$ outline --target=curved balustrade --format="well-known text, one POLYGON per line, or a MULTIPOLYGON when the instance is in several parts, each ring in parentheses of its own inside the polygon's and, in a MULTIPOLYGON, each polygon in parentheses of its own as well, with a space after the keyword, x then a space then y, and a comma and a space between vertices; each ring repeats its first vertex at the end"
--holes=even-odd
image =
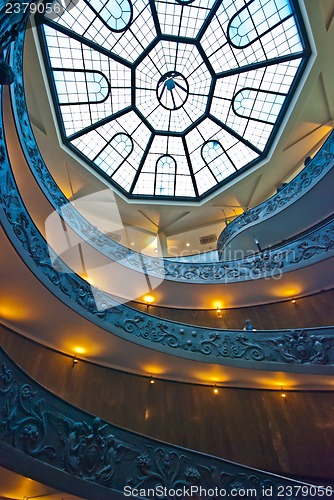
POLYGON ((272 217, 294 203, 309 191, 327 174, 334 164, 334 133, 333 130, 321 148, 314 157, 303 169, 298 175, 272 196, 257 206, 246 211, 231 222, 223 231, 218 238, 217 247, 219 257, 222 258, 224 250, 232 239, 239 233, 249 227, 253 226, 259 222, 272 217))
MULTIPOLYGON (((85 317, 107 330, 122 337, 148 347, 157 349, 164 352, 185 357, 236 366, 263 368, 288 369, 285 367, 308 365, 308 370, 313 366, 334 365, 334 328, 311 329, 299 331, 254 332, 222 331, 180 324, 170 321, 164 321, 121 304, 105 292, 93 288, 85 280, 74 274, 61 260, 57 259, 57 268, 51 263, 56 261, 57 256, 53 254, 31 219, 19 194, 12 174, 5 144, 1 144, 0 167, 1 205, 3 226, 16 249, 35 275, 61 300, 85 317)), ((301 249, 301 253, 314 253, 314 244, 301 249)), ((4 135, 1 121, 0 136, 2 143, 4 135)), ((326 246, 330 240, 325 238, 321 246, 326 246)), ((333 230, 333 224, 328 226, 333 230)))
MULTIPOLYGON (((85 241, 94 248, 112 260, 135 271, 142 270, 150 276, 178 282, 193 283, 225 283, 249 280, 274 276, 283 272, 293 270, 331 256, 333 251, 331 245, 323 242, 333 240, 333 229, 331 224, 306 237, 281 246, 269 251, 260 253, 237 261, 213 262, 187 262, 149 257, 120 245, 99 231, 86 220, 82 216, 65 197, 53 179, 41 156, 32 131, 26 105, 23 82, 23 44, 24 36, 22 33, 15 44, 12 60, 17 77, 12 89, 13 107, 19 139, 28 164, 43 193, 65 221, 85 241)), ((284 193, 265 202, 265 209, 260 205, 258 214, 266 210, 267 214, 275 212, 275 207, 284 206, 283 200, 291 202, 302 191, 310 188, 333 166, 334 150, 334 136, 333 133, 321 151, 295 180, 283 189, 284 193)), ((223 234, 232 234, 235 224, 231 223, 223 234)), ((248 221, 248 214, 243 214, 241 221, 248 221)), ((253 220, 257 220, 254 211, 249 211, 253 220)))
MULTIPOLYGON (((40 280, 49 288, 51 292, 77 312, 106 330, 126 339, 151 348, 183 357, 228 365, 269 369, 302 369, 305 364, 314 368, 334 364, 334 351, 333 347, 334 329, 324 328, 299 331, 252 332, 226 331, 180 324, 170 321, 165 321, 120 304, 110 295, 93 287, 74 273, 52 252, 34 224, 24 206, 12 174, 5 144, 2 120, 1 116, 0 178, 2 219, 4 228, 21 257, 40 280), (52 263, 57 262, 57 267, 52 263)), ((263 253, 238 262, 232 267, 222 265, 215 266, 202 265, 200 279, 208 283, 212 277, 212 269, 214 278, 244 279, 267 276, 277 273, 289 265, 300 266, 305 262, 310 263, 322 257, 330 257, 334 251, 333 238, 334 225, 330 220, 326 225, 300 240, 294 241, 291 246, 263 253)), ((31 161, 35 157, 34 165, 50 185, 48 190, 58 198, 60 205, 67 202, 52 179, 40 157, 31 132, 21 130, 21 136, 26 139, 25 147, 31 161)), ((13 90, 18 99, 16 103, 17 123, 30 127, 26 111, 23 88, 20 80, 13 90)), ((176 263, 171 263, 171 274, 179 276, 181 269, 187 279, 199 275, 196 266, 178 268, 176 263)), ((16 53, 21 54, 20 62, 16 59, 15 70, 19 72, 22 63, 23 37, 19 36, 16 53)), ((100 234, 96 230, 97 240, 100 234)))
POLYGON ((309 493, 312 497, 333 495, 330 487, 324 488, 305 484, 265 472, 154 440, 110 424, 70 405, 40 386, 11 361, 4 351, 0 349, 0 448, 0 464, 10 467, 9 459, 12 454, 16 459, 16 469, 24 468, 25 462, 34 459, 32 475, 37 480, 50 481, 52 486, 67 487, 68 491, 92 500, 118 498, 117 492, 129 497, 155 498, 159 495, 166 500, 178 497, 187 498, 190 494, 196 498, 221 498, 226 496, 262 498, 270 496, 274 498, 305 498, 309 493), (44 475, 46 465, 49 471, 44 475), (64 476, 58 475, 61 470, 64 476), (72 480, 66 481, 66 476, 72 480))

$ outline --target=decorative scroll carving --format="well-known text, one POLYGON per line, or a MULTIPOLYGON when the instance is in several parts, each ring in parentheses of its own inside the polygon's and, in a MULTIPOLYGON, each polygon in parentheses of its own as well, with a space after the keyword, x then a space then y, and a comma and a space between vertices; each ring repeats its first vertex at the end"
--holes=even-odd
POLYGON ((46 444, 46 429, 44 413, 42 409, 44 404, 44 400, 35 398, 37 392, 32 390, 30 384, 17 384, 14 377, 14 372, 3 363, 0 378, 1 384, 0 393, 6 402, 1 408, 0 419, 0 424, 1 434, 8 439, 13 446, 20 449, 29 455, 34 457, 38 457, 43 454, 49 459, 55 458, 56 452, 54 447, 46 444))
POLYGON ((204 481, 206 486, 215 489, 216 487, 218 491, 223 490, 230 492, 233 490, 252 491, 257 493, 256 498, 262 498, 263 491, 276 491, 277 486, 273 480, 260 478, 255 474, 247 474, 241 472, 235 475, 220 471, 215 467, 207 467, 199 466, 199 469, 202 481, 204 481))
POLYGON ((330 223, 325 230, 318 233, 312 234, 304 239, 304 241, 298 242, 295 248, 294 254, 293 258, 291 262, 294 264, 302 261, 306 261, 324 252, 329 252, 334 249, 334 224, 330 223))
MULTIPOLYGON (((284 486, 298 484, 291 480, 258 471, 216 458, 159 442, 114 426, 69 405, 41 387, 13 365, 0 348, 0 363, 2 367, 0 374, 0 441, 23 453, 20 462, 24 461, 24 455, 36 458, 36 469, 39 461, 50 465, 73 476, 110 489, 111 499, 113 490, 124 491, 125 487, 132 489, 150 489, 155 490, 159 487, 169 490, 178 489, 188 492, 193 485, 204 489, 224 489, 227 493, 248 488, 253 488, 257 493, 256 498, 262 498, 263 488, 272 488, 271 495, 275 497, 276 488, 284 486)), ((163 497, 167 500, 173 498, 168 493, 163 497)), ((218 493, 210 498, 221 498, 218 493)), ((150 493, 147 498, 157 498, 150 493)), ((96 489, 96 498, 100 497, 96 489)), ((203 499, 209 498, 204 493, 203 499)))
POLYGON ((132 479, 128 483, 134 488, 140 489, 142 488, 147 489, 151 488, 155 489, 158 485, 170 489, 175 489, 181 486, 190 486, 191 482, 188 482, 185 477, 186 475, 191 478, 191 474, 188 468, 185 470, 184 466, 188 460, 186 455, 172 451, 168 451, 161 447, 155 447, 147 445, 148 454, 142 454, 136 459, 136 464, 142 475, 132 479))
POLYGON ((261 361, 265 358, 265 354, 262 348, 257 344, 259 343, 250 342, 247 336, 243 333, 236 335, 234 339, 229 335, 223 335, 216 333, 211 333, 208 338, 201 341, 199 345, 199 352, 206 354, 218 354, 224 358, 238 359, 242 358, 247 360, 251 359, 255 361, 261 361))
POLYGON ((178 347, 182 347, 183 342, 181 342, 174 328, 167 329, 171 326, 154 318, 148 319, 146 315, 134 314, 133 317, 126 316, 125 320, 116 322, 116 326, 129 333, 147 340, 174 348, 178 347))

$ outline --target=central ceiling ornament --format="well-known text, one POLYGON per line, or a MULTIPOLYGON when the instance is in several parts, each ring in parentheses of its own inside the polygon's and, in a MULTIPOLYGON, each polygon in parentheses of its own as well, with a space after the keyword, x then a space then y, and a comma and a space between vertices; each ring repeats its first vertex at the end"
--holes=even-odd
MULTIPOLYGON (((161 40, 154 46, 137 66, 135 70, 135 106, 142 118, 149 128, 153 127, 155 133, 167 133, 170 137, 179 133, 184 133, 192 128, 195 121, 203 119, 209 106, 209 101, 213 78, 203 58, 195 44, 191 43, 187 44, 175 41, 169 41, 161 40)), ((168 151, 161 151, 163 155, 168 151)))
POLYGON ((127 197, 138 199, 154 198, 199 201, 239 174, 267 157, 310 55, 310 50, 297 0, 120 0, 78 0, 44 15, 39 30, 50 78, 50 85, 63 142, 127 197))
POLYGON ((165 108, 171 110, 175 110, 181 108, 185 103, 188 97, 189 91, 189 86, 187 81, 182 74, 175 71, 171 71, 162 76, 159 81, 157 87, 157 97, 160 104, 165 108))

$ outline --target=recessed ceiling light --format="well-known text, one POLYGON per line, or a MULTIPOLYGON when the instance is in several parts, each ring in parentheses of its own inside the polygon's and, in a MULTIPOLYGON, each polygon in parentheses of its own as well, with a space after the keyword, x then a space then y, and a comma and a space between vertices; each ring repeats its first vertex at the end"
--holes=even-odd
POLYGON ((145 303, 149 304, 154 302, 155 301, 155 297, 151 295, 145 295, 143 298, 143 299, 145 302, 145 303))

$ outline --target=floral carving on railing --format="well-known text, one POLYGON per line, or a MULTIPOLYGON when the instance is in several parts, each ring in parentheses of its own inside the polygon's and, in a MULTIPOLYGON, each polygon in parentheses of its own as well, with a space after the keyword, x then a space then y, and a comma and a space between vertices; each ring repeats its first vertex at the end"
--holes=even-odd
MULTIPOLYGON (((12 89, 13 95, 13 107, 17 117, 18 136, 32 173, 40 185, 49 201, 69 225, 81 236, 83 240, 110 259, 136 271, 144 269, 148 275, 168 280, 184 282, 199 283, 233 282, 243 280, 249 280, 279 273, 289 270, 294 266, 302 265, 308 259, 303 257, 297 262, 292 260, 292 255, 295 250, 294 246, 286 248, 277 249, 237 261, 215 262, 211 263, 177 262, 147 256, 129 249, 114 241, 93 226, 70 204, 53 179, 42 158, 33 135, 25 100, 23 84, 23 34, 15 43, 13 58, 17 77, 12 89)), ((243 214, 230 224, 222 234, 223 238, 231 236, 234 227, 238 230, 243 226, 263 218, 263 210, 267 214, 271 213, 288 201, 292 200, 296 195, 310 186, 329 170, 334 158, 334 134, 332 134, 318 154, 297 177, 276 195, 265 202, 258 207, 243 214)), ((329 250, 319 248, 317 254, 320 260, 329 250)))
POLYGON ((319 233, 312 234, 307 238, 299 243, 295 246, 293 259, 291 261, 293 264, 310 259, 323 252, 331 252, 334 248, 334 224, 330 223, 326 230, 319 233))
POLYGON ((209 338, 201 341, 199 345, 199 352, 210 355, 214 354, 222 356, 223 358, 253 360, 256 361, 261 361, 265 359, 265 353, 260 345, 249 340, 248 336, 243 333, 238 334, 233 338, 229 335, 224 335, 217 333, 210 333, 209 338))
POLYGON ((46 430, 45 413, 43 410, 44 399, 36 399, 37 392, 32 390, 29 384, 17 384, 15 378, 13 370, 7 368, 3 362, 0 376, 0 395, 6 400, 6 404, 1 406, 0 423, 1 433, 3 438, 7 438, 14 447, 18 447, 30 456, 37 457, 44 455, 49 459, 54 459, 56 455, 55 447, 46 444, 46 430))
MULTIPOLYGON (((2 367, 0 371, 0 441, 22 453, 20 463, 24 463, 24 455, 34 458, 66 473, 99 486, 109 488, 111 496, 113 490, 122 491, 132 498, 138 490, 154 491, 166 500, 175 498, 172 490, 184 491, 185 498, 202 488, 201 499, 209 498, 205 491, 216 489, 217 494, 209 497, 219 499, 223 490, 227 496, 233 490, 235 497, 238 490, 242 493, 245 489, 250 488, 257 492, 256 498, 263 498, 265 489, 270 488, 273 498, 279 487, 283 491, 285 487, 300 483, 216 458, 158 442, 154 440, 125 430, 105 422, 66 403, 41 387, 13 364, 4 352, 0 349, 0 363, 2 367)), ((145 498, 156 498, 155 494, 149 493, 145 498)), ((98 498, 98 490, 94 498, 98 498)))
POLYGON ((208 330, 206 333, 198 332, 194 329, 187 336, 185 328, 178 328, 178 333, 176 328, 172 327, 164 322, 159 321, 154 324, 151 319, 147 320, 143 315, 135 314, 134 318, 127 318, 121 322, 117 321, 116 325, 131 334, 171 347, 211 356, 216 356, 224 358, 238 359, 243 358, 247 360, 251 359, 259 362, 265 358, 265 354, 262 348, 257 344, 250 342, 248 338, 244 333, 240 333, 231 338, 232 336, 208 330))
MULTIPOLYGON (((158 486, 170 489, 175 489, 184 486, 190 486, 193 481, 186 481, 186 476, 189 476, 189 468, 185 469, 185 465, 189 459, 185 454, 176 453, 175 451, 167 451, 163 448, 154 448, 153 446, 147 445, 146 447, 149 453, 140 455, 136 461, 136 465, 142 475, 129 480, 129 486, 138 489, 147 489, 151 488, 156 489, 158 486)), ((201 478, 198 472, 197 482, 201 478)))

